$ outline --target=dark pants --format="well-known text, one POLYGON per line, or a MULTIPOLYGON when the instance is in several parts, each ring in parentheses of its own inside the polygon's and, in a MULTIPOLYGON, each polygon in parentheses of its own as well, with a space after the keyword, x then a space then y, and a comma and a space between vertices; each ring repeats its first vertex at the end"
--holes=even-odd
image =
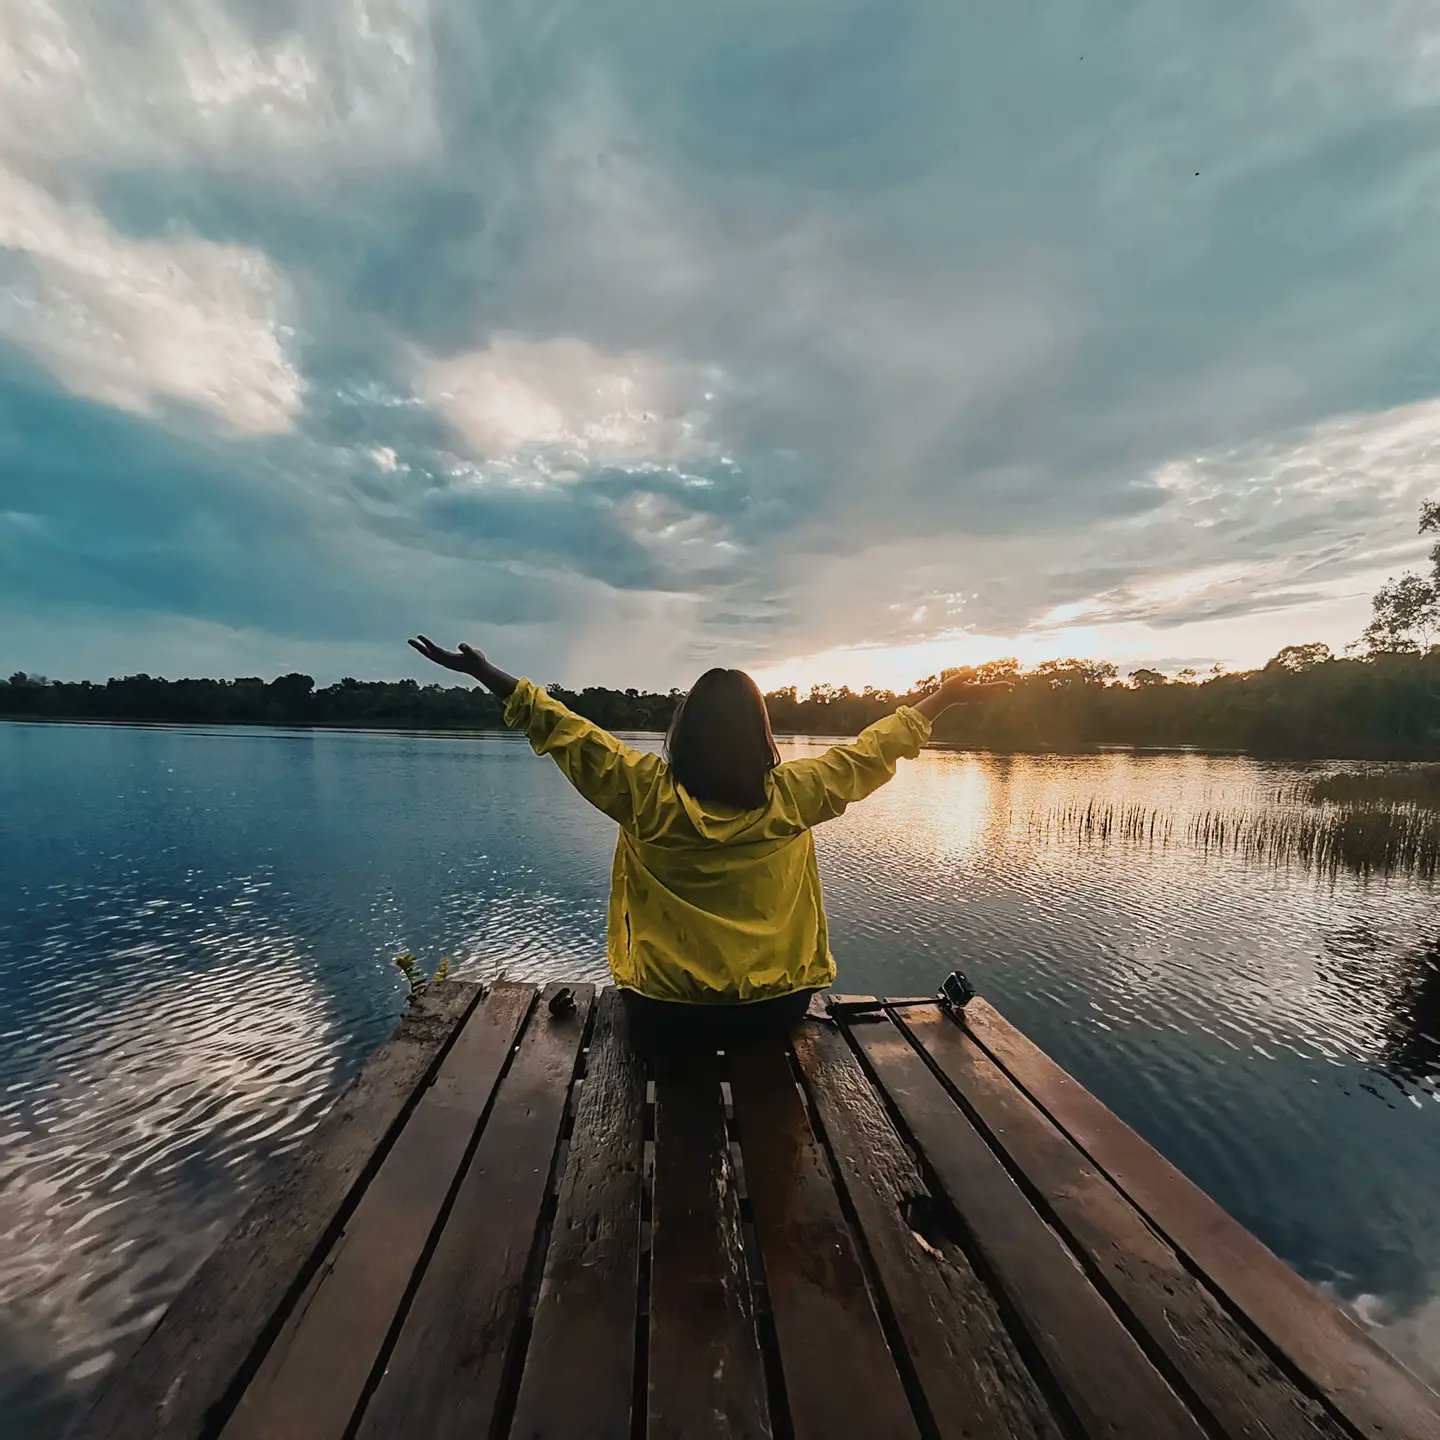
POLYGON ((726 1041, 761 1035, 785 1036, 804 1016, 814 991, 808 990, 748 1004, 696 1004, 655 1000, 628 990, 622 991, 633 1042, 643 1048, 653 1048, 657 1042, 708 1043, 723 1049, 726 1041))

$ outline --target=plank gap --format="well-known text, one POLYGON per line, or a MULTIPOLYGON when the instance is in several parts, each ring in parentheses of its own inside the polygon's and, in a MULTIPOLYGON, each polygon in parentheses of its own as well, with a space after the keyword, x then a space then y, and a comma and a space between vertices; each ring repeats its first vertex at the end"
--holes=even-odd
MULTIPOLYGON (((510 1433, 534 1326, 535 1313, 558 1206, 557 1176, 558 1164, 552 1161, 551 1185, 547 1190, 537 1223, 523 1286, 523 1297, 506 1367, 499 1387, 490 1432, 491 1440, 501 1440, 510 1433)), ((557 1162, 564 1142, 558 1142, 556 1156, 557 1162)))
POLYGON ((730 1057, 723 1050, 719 1053, 725 1131, 735 1177, 739 1204, 741 1239, 764 1375, 772 1440, 794 1440, 794 1432, 785 1387, 780 1347, 755 1224, 753 1203, 746 1185, 743 1153, 736 1125, 732 1090, 729 1079, 730 1057))
POLYGON ((686 1440, 696 1432, 770 1437, 772 1426, 766 1402, 765 1362, 757 1330, 720 1084, 722 1063, 710 1044, 656 1046, 657 1089, 655 1187, 652 1228, 648 1406, 650 1439, 686 1440))
POLYGON ((726 1111, 726 1126, 732 1165, 734 1169, 737 1193, 743 1213, 752 1213, 750 1207, 750 1193, 746 1177, 743 1154, 736 1133, 733 1111, 726 1111))
POLYGON ((655 1082, 653 1076, 653 1062, 647 1061, 642 1096, 642 1170, 640 1204, 640 1225, 631 1409, 631 1440, 646 1440, 648 1421, 650 1308, 655 1162, 655 1082))

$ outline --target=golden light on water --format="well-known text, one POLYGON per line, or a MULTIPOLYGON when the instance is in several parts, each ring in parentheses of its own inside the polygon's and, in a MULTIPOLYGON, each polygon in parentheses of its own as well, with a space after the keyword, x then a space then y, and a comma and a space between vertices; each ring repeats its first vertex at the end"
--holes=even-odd
POLYGON ((976 858, 988 838, 997 841, 1000 837, 992 833, 1000 823, 993 772, 980 765, 955 757, 950 764, 935 766, 927 780, 924 805, 918 808, 914 818, 933 854, 944 856, 951 864, 976 858))

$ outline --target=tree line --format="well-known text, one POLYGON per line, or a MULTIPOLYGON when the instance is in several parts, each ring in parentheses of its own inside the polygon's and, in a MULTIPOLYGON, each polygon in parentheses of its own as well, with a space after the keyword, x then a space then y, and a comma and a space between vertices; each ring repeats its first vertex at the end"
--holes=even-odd
MULTIPOLYGON (((936 741, 1001 749, 1063 749, 1107 743, 1161 746, 1189 745, 1286 753, 1440 753, 1440 649, 1335 657, 1324 645, 1289 646, 1259 670, 1173 678, 1143 669, 1122 680, 1111 663, 1061 658, 1023 671, 1014 659, 996 660, 968 671, 978 680, 1011 679, 1015 691, 947 713, 935 727, 936 741)), ((501 725, 500 706, 484 689, 401 681, 342 681, 319 689, 309 675, 291 673, 274 678, 168 680, 139 673, 98 684, 54 682, 16 672, 0 685, 0 713, 15 718, 281 725, 337 725, 450 729, 493 728, 501 725)), ((919 681, 906 692, 827 685, 775 689, 766 696, 773 727, 781 734, 850 736, 902 703, 915 703, 949 672, 919 681)), ((682 694, 555 685, 546 687, 571 708, 612 730, 654 732, 666 729, 682 694)))
MULTIPOLYGON (((1362 639, 1344 657, 1317 643, 1287 646, 1261 669, 1172 676, 1141 668, 1122 678, 1113 663, 1067 658, 1024 669, 1012 657, 925 677, 904 692, 819 684, 802 694, 794 685, 766 694, 772 725, 781 734, 850 736, 902 703, 913 703, 953 673, 1014 682, 1013 692, 948 712, 934 728, 937 742, 1002 749, 1069 749, 1107 743, 1247 749, 1275 754, 1440 754, 1440 550, 1436 543, 1429 573, 1414 572, 1390 581, 1374 597, 1373 618, 1362 639)), ((492 728, 502 724, 499 704, 482 688, 345 678, 321 689, 310 676, 293 672, 274 678, 169 680, 140 673, 104 682, 55 682, 18 671, 0 685, 0 715, 18 718, 287 725, 338 725, 451 729, 492 728)), ((613 731, 664 732, 683 693, 553 685, 546 688, 571 708, 613 731)), ((1422 507, 1420 531, 1440 533, 1440 503, 1422 507)))

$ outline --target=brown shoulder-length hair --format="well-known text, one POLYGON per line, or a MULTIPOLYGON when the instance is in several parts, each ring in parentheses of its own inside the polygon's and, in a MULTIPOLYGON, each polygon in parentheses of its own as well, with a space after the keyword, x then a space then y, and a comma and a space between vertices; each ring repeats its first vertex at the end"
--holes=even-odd
POLYGON ((763 696, 750 676, 737 669, 714 668, 704 673, 677 706, 665 740, 665 757, 677 782, 696 799, 744 810, 762 807, 766 798, 766 777, 780 762, 763 696))

